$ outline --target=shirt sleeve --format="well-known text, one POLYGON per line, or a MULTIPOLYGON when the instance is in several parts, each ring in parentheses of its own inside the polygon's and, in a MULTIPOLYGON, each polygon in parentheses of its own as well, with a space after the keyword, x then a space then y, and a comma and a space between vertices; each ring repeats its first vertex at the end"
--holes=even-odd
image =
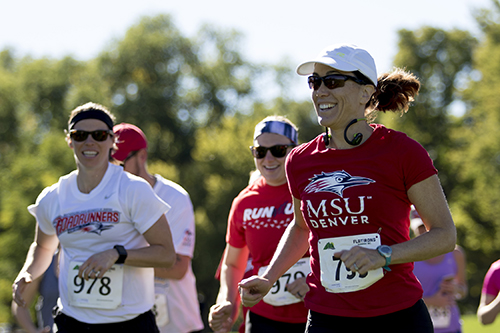
POLYGON ((193 256, 195 241, 195 221, 193 207, 192 203, 188 194, 179 193, 175 201, 169 202, 171 208, 166 215, 171 230, 174 243, 175 252, 178 254, 188 256, 192 258, 193 256))
POLYGON ((497 261, 491 265, 488 271, 485 276, 482 291, 483 295, 484 294, 492 295, 496 297, 500 291, 500 261, 497 261))
POLYGON ((34 216, 42 232, 48 235, 53 235, 57 233, 54 227, 50 218, 50 210, 52 207, 49 203, 58 203, 55 197, 54 186, 46 188, 41 192, 37 198, 35 203, 27 207, 29 213, 34 216))
POLYGON ((243 226, 242 215, 242 210, 239 205, 242 205, 241 198, 241 193, 240 195, 233 200, 233 201, 228 219, 228 222, 226 238, 226 242, 230 245, 237 248, 243 248, 246 244, 245 231, 243 226))
POLYGON ((433 162, 428 153, 418 142, 410 138, 405 141, 405 145, 401 149, 404 179, 406 191, 408 190, 414 185, 438 173, 433 164, 433 162))
POLYGON ((293 177, 293 172, 292 168, 293 164, 293 159, 295 156, 295 150, 292 150, 288 155, 286 159, 285 165, 285 169, 289 190, 293 197, 297 198, 298 199, 300 198, 300 194, 296 185, 295 179, 293 177))
POLYGON ((131 220, 135 224, 135 228, 143 235, 161 216, 169 211, 171 207, 155 194, 151 186, 147 182, 140 179, 133 179, 122 177, 126 179, 120 190, 120 194, 124 196, 125 209, 128 213, 131 220))

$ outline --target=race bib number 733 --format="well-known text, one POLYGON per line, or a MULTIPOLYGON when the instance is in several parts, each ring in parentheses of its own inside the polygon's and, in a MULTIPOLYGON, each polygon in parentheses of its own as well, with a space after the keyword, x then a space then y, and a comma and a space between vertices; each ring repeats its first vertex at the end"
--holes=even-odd
POLYGON ((376 249, 381 243, 379 233, 373 233, 371 234, 365 234, 350 236, 339 237, 320 239, 318 242, 318 248, 320 260, 321 276, 321 282, 323 286, 328 292, 337 293, 353 292, 367 288, 383 277, 383 268, 373 270, 361 275, 348 269, 340 259, 334 257, 334 253, 344 250, 348 250, 355 246, 359 246, 371 249, 376 249))

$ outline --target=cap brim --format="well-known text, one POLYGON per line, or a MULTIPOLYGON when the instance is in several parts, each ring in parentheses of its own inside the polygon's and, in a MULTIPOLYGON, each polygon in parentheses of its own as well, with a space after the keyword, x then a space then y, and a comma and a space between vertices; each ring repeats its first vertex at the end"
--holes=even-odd
POLYGON ((297 74, 302 75, 309 75, 314 73, 314 65, 318 63, 331 67, 336 70, 345 71, 349 72, 359 70, 355 66, 342 62, 335 61, 330 58, 323 57, 314 60, 305 62, 299 65, 296 70, 297 74))
POLYGON ((112 157, 117 160, 117 161, 122 162, 125 160, 128 155, 128 151, 127 153, 123 148, 120 152, 119 148, 118 150, 114 150, 113 154, 112 152, 112 157))

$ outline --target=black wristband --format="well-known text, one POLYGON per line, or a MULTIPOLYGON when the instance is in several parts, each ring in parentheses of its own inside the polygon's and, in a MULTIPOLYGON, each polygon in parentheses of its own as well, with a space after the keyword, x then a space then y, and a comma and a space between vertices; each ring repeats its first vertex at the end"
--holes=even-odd
POLYGON ((126 259, 128 254, 127 253, 126 249, 121 245, 116 245, 115 244, 114 249, 116 249, 119 255, 119 257, 115 263, 116 264, 122 264, 124 263, 126 259))

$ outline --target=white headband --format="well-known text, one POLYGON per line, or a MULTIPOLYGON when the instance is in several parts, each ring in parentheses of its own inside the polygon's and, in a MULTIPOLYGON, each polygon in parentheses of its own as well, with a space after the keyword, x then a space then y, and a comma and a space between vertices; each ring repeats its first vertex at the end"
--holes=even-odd
POLYGON ((280 121, 274 120, 270 120, 268 121, 263 121, 256 125, 254 135, 254 140, 259 136, 264 133, 273 133, 277 134, 282 135, 290 139, 294 144, 298 144, 298 134, 296 130, 293 126, 288 123, 280 121))

